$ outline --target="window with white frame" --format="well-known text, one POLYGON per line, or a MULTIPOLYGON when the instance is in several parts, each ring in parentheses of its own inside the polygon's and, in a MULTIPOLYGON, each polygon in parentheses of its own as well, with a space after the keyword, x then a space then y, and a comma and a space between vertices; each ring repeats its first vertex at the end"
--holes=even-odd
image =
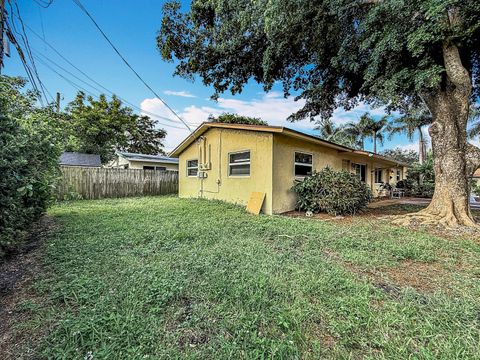
POLYGON ((384 182, 382 180, 382 169, 375 169, 375 175, 374 173, 375 183, 380 183, 384 182))
POLYGON ((313 168, 313 155, 307 153, 295 152, 294 166, 295 170, 295 176, 300 177, 308 176, 312 174, 313 168))
POLYGON ((198 173, 198 160, 196 159, 192 159, 194 160, 187 160, 187 168, 186 166, 187 176, 190 177, 197 177, 198 173))
POLYGON ((401 181, 401 171, 402 170, 398 169, 396 171, 396 179, 397 183, 399 181, 401 181))
POLYGON ((239 152, 229 153, 229 176, 250 176, 250 150, 244 151, 239 152))

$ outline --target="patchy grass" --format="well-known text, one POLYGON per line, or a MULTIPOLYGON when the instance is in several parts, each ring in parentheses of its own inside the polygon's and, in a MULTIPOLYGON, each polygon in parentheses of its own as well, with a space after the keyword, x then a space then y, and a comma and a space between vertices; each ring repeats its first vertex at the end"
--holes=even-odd
POLYGON ((255 216, 247 214, 239 207, 218 202, 158 197, 118 200, 84 201, 55 206, 50 213, 62 227, 47 243, 45 251, 46 273, 35 286, 45 302, 26 307, 34 321, 20 326, 36 326, 40 323, 49 330, 38 350, 40 356, 48 358, 189 358, 281 358, 381 358, 468 359, 480 357, 480 244, 468 239, 454 241, 436 237, 425 232, 396 227, 374 219, 354 219, 349 222, 316 221, 279 216, 255 216))

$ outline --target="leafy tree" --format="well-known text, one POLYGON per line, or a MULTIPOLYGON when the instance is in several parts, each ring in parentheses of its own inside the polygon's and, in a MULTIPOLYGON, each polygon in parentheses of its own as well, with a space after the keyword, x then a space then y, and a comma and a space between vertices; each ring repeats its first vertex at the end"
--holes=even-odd
POLYGON ((418 134, 419 138, 419 148, 418 152, 419 156, 419 162, 422 164, 426 157, 426 142, 422 130, 424 127, 432 124, 432 117, 428 110, 425 106, 417 104, 408 104, 404 109, 404 115, 394 119, 388 124, 387 129, 389 133, 389 138, 396 134, 405 134, 410 141, 412 141, 415 134, 418 134))
POLYGON ((152 154, 165 154, 163 147, 163 140, 166 135, 166 131, 162 129, 156 129, 156 121, 147 116, 141 115, 142 116, 132 115, 132 121, 126 132, 126 143, 119 143, 117 146, 119 150, 133 153, 152 154))
POLYGON ((402 104, 422 99, 430 111, 433 122, 430 128, 436 177, 435 194, 428 208, 415 215, 411 214, 398 221, 408 223, 413 219, 427 223, 441 223, 447 226, 465 225, 476 226, 468 204, 468 178, 480 165, 480 150, 467 142, 467 123, 470 100, 480 96, 480 2, 476 0, 301 0, 246 1, 242 0, 192 0, 189 11, 183 14, 180 2, 170 1, 166 3, 157 42, 163 58, 171 61, 179 59, 175 74, 189 78, 199 75, 203 82, 214 89, 213 98, 227 90, 238 94, 251 78, 262 84, 267 92, 278 82, 282 83, 285 95, 295 92, 297 98, 305 101, 304 107, 291 116, 292 120, 317 117, 328 118, 339 105, 348 109, 361 101, 376 105, 386 105, 388 109, 401 111, 402 104))
POLYGON ((264 121, 259 118, 244 116, 236 114, 230 113, 224 113, 216 117, 212 115, 208 116, 208 121, 213 122, 221 123, 236 124, 259 125, 268 125, 267 121, 264 121))
POLYGON ((130 108, 124 106, 118 98, 114 96, 109 102, 105 95, 100 95, 98 100, 86 96, 83 92, 79 92, 74 100, 68 105, 67 110, 71 120, 70 127, 72 136, 66 150, 98 154, 104 163, 113 159, 117 150, 150 154, 164 153, 162 149, 162 141, 166 135, 166 130, 155 128, 156 122, 148 117, 135 114, 130 108))
POLYGON ((380 154, 391 158, 403 163, 410 164, 410 165, 419 161, 419 156, 417 152, 413 150, 408 150, 397 147, 397 148, 393 149, 389 149, 383 150, 380 154))

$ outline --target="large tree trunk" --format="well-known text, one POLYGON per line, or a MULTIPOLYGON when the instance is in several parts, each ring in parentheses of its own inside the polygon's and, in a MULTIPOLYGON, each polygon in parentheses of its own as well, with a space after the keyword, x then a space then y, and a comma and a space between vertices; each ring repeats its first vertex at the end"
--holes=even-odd
POLYGON ((446 71, 446 85, 436 93, 423 95, 432 114, 433 124, 429 127, 429 132, 432 138, 432 147, 434 158, 435 182, 435 191, 430 205, 425 209, 417 213, 398 218, 395 222, 401 224, 408 223, 413 220, 425 224, 439 224, 449 227, 463 226, 476 227, 469 206, 469 178, 480 164, 480 150, 467 142, 467 133, 466 129, 469 109, 469 98, 472 88, 470 76, 462 65, 457 47, 447 42, 443 47, 444 60, 446 71))

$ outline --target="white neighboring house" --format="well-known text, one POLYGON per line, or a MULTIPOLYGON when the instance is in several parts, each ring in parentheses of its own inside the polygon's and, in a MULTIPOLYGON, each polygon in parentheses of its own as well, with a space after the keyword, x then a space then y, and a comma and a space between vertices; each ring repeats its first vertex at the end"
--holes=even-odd
POLYGON ((172 158, 167 156, 159 155, 151 155, 135 153, 121 152, 117 152, 117 158, 108 164, 107 167, 115 168, 132 169, 157 170, 158 171, 178 171, 178 158, 172 158))

